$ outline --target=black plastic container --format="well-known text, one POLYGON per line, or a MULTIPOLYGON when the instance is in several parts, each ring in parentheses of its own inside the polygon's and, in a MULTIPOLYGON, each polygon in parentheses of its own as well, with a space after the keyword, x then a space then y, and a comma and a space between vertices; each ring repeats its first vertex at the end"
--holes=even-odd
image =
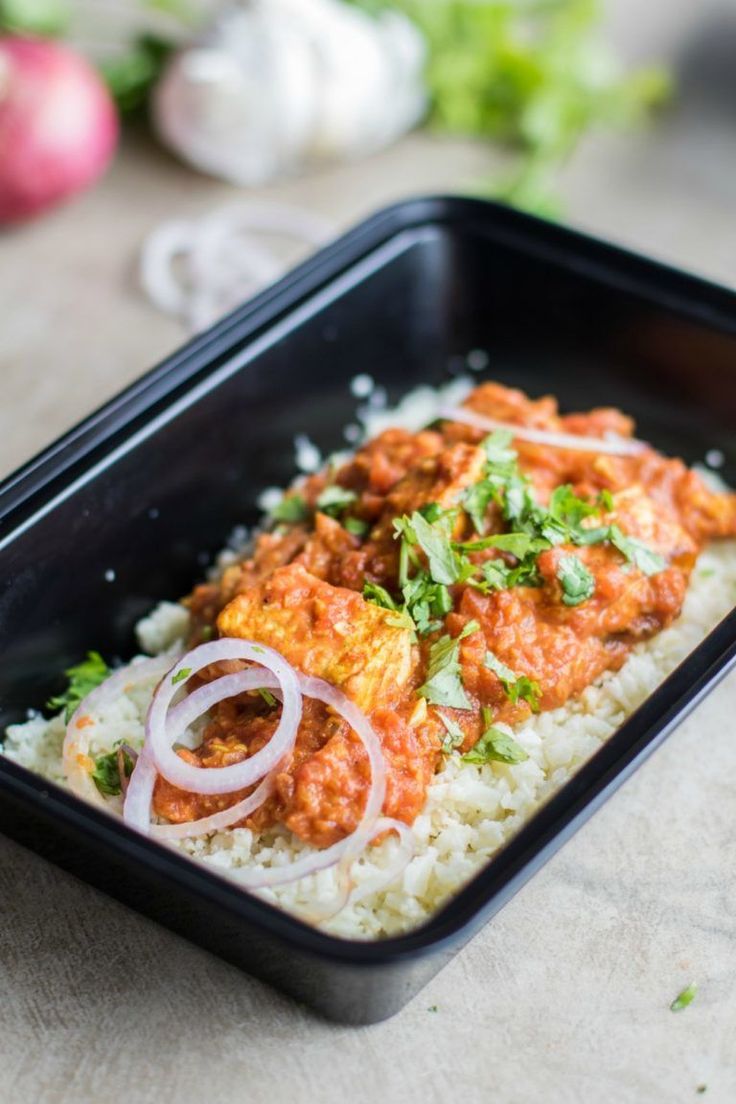
MULTIPOLYGON (((615 403, 637 416, 641 435, 668 451, 699 461, 709 448, 723 451, 725 477, 736 481, 736 296, 718 287, 565 229, 480 201, 436 198, 406 202, 376 215, 181 350, 7 480, 0 489, 0 645, 2 649, 1 727, 22 718, 27 706, 40 706, 59 685, 59 672, 91 647, 122 657, 134 651, 133 625, 158 599, 183 595, 203 573, 203 553, 214 554, 235 524, 256 520, 255 496, 264 486, 285 484, 293 475, 293 435, 305 431, 324 451, 345 446, 342 430, 355 409, 348 382, 358 372, 369 372, 395 398, 419 382, 438 383, 475 348, 489 353, 485 374, 539 393, 553 391, 565 409, 615 403)), ((109 893, 341 1022, 372 1022, 393 1014, 435 973, 664 738, 736 658, 736 612, 732 612, 601 750, 471 883, 419 930, 378 943, 345 942, 316 931, 229 884, 212 872, 126 829, 123 825, 0 756, 0 830, 109 893)))

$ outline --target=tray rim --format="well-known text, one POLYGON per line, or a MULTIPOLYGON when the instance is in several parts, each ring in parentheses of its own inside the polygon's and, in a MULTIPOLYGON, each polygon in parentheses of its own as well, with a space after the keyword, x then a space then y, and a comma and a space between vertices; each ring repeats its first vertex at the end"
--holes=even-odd
MULTIPOLYGON (((47 497, 52 486, 70 487, 80 466, 114 451, 116 441, 132 435, 137 425, 208 376, 219 357, 239 352, 341 274, 403 231, 460 224, 466 233, 483 220, 482 232, 514 246, 523 238, 526 253, 541 254, 605 283, 624 286, 676 313, 736 334, 736 294, 726 287, 577 230, 561 227, 490 201, 450 196, 430 196, 403 200, 377 212, 303 262, 270 287, 182 346, 6 477, 0 484, 0 520, 11 527, 2 543, 8 543, 32 521, 34 503, 47 497)), ((145 863, 150 872, 163 876, 215 907, 321 959, 361 968, 386 966, 456 947, 472 935, 628 777, 732 666, 736 665, 736 612, 734 608, 607 741, 471 880, 422 924, 401 935, 361 941, 329 934, 256 897, 199 863, 127 828, 122 822, 0 754, 0 801, 4 793, 59 817, 71 830, 90 831, 123 860, 145 863)))

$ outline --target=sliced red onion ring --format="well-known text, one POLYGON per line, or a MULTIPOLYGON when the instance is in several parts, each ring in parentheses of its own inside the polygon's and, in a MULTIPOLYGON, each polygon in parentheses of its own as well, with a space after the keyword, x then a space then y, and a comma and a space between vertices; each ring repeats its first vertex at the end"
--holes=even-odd
MULTIPOLYGON (((242 640, 225 638, 197 647, 171 665, 171 657, 156 657, 117 671, 85 699, 70 722, 65 743, 65 765, 68 775, 91 800, 104 804, 89 775, 88 764, 78 762, 88 751, 88 742, 76 725, 84 715, 112 702, 133 683, 162 678, 149 706, 145 743, 134 768, 125 797, 123 814, 127 825, 161 840, 175 840, 207 834, 241 821, 263 803, 274 789, 273 772, 294 743, 301 716, 302 694, 323 702, 345 719, 364 746, 370 763, 371 781, 363 813, 354 832, 334 846, 307 854, 284 866, 258 871, 240 869, 231 873, 236 880, 250 889, 290 883, 339 863, 340 894, 326 909, 315 909, 315 918, 325 919, 341 909, 352 892, 348 874, 353 861, 379 833, 395 829, 401 838, 400 867, 395 864, 379 878, 380 887, 396 878, 413 854, 412 835, 405 824, 380 816, 386 792, 386 766, 380 742, 367 717, 342 691, 321 679, 295 672, 283 657, 270 648, 242 640), (272 688, 282 703, 281 718, 269 743, 252 757, 229 767, 205 768, 184 762, 172 746, 193 721, 224 699, 259 688, 272 688), (150 824, 153 793, 158 772, 178 787, 193 793, 228 794, 260 781, 254 792, 228 808, 190 823, 157 825, 150 824), (176 705, 171 704, 183 683, 204 667, 227 660, 245 660, 259 665, 223 676, 197 689, 176 705)), ((376 889, 359 887, 357 899, 376 889)))
POLYGON ((154 658, 137 661, 116 670, 102 683, 88 694, 78 706, 67 725, 62 754, 65 777, 70 787, 76 794, 101 807, 106 807, 107 803, 100 793, 91 777, 89 767, 89 750, 90 738, 94 731, 94 716, 101 710, 116 703, 129 688, 142 683, 158 681, 177 661, 170 655, 163 655, 154 658), (93 723, 87 723, 88 717, 93 723))
POLYGON ((127 825, 145 834, 149 834, 151 826, 151 808, 154 788, 157 777, 157 771, 151 759, 148 750, 144 747, 137 759, 129 781, 123 804, 123 819, 127 825))
MULTIPOLYGON (((150 826, 150 833, 156 840, 177 840, 197 837, 227 828, 243 820, 261 806, 273 792, 275 787, 273 773, 265 777, 253 793, 228 808, 192 822, 177 824, 155 824, 150 826)), ((147 813, 150 819, 150 801, 147 813)))
POLYGON ((602 437, 590 437, 513 424, 485 416, 465 407, 441 408, 439 415, 443 418, 468 425, 481 430, 510 430, 517 439, 559 448, 616 455, 639 455, 649 447, 642 441, 613 434, 602 437))
MULTIPOLYGON (((364 745, 371 769, 371 783, 363 813, 356 829, 352 834, 328 848, 303 856, 283 866, 259 870, 240 869, 230 872, 239 883, 250 888, 263 888, 292 882, 340 863, 344 879, 351 864, 377 834, 376 825, 384 802, 386 786, 386 766, 380 742, 368 719, 356 705, 339 689, 323 680, 298 673, 299 686, 304 695, 323 702, 345 719, 364 745)), ((342 906, 350 890, 349 885, 338 908, 342 906)))
POLYGON ((235 638, 224 638, 199 646, 182 657, 157 689, 150 707, 146 725, 146 746, 159 772, 173 785, 186 791, 203 794, 224 794, 247 788, 272 771, 293 746, 301 717, 301 699, 296 673, 283 657, 271 648, 235 638), (273 684, 267 672, 271 671, 281 690, 282 714, 272 738, 259 752, 239 763, 217 768, 203 768, 186 762, 172 749, 176 734, 168 723, 167 713, 178 690, 193 674, 214 663, 231 660, 246 660, 260 665, 259 669, 249 669, 230 676, 224 691, 218 687, 219 679, 190 695, 197 702, 179 713, 179 722, 184 715, 191 721, 194 707, 201 714, 219 701, 236 693, 273 684))

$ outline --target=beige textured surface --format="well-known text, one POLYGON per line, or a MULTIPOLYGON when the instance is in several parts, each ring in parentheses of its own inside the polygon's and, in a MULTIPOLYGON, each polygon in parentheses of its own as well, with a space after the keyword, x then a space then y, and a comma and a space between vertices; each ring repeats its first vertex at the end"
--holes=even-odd
MULTIPOLYGON (((706 1101, 736 1100, 736 838, 734 814, 736 676, 730 677, 632 780, 409 1007, 389 1023, 359 1030, 329 1026, 247 977, 89 889, 5 840, 0 838, 0 1099, 3 1104, 202 1101, 285 1102, 474 1101, 629 1104, 690 1101, 707 1084, 706 1101), (693 1006, 676 1016, 668 1003, 692 979, 701 986, 693 1006)), ((232 194, 228 188, 190 174, 139 138, 129 140, 113 172, 100 189, 45 221, 0 238, 0 470, 8 471, 182 340, 182 329, 147 306, 135 287, 134 263, 142 237, 164 217, 207 210, 232 194)), ((688 100, 651 136, 597 139, 582 151, 566 173, 565 190, 575 222, 734 284, 736 280, 736 120, 713 99, 695 45, 719 5, 621 0, 612 6, 612 29, 633 57, 661 51, 683 60, 688 100)), ((416 136, 371 161, 280 185, 269 193, 330 214, 344 225, 403 193, 460 188, 486 170, 491 158, 479 147, 416 136)))

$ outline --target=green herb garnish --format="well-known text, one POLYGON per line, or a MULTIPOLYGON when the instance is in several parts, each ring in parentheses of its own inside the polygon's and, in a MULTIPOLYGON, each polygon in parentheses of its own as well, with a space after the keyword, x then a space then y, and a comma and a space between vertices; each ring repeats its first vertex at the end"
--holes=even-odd
POLYGON ((691 1004, 695 997, 697 992, 697 987, 695 983, 691 983, 690 985, 680 992, 670 1005, 670 1011, 677 1012, 682 1010, 691 1004))
POLYGON ((495 673, 500 680, 506 694, 514 705, 520 700, 526 701, 533 713, 539 712, 539 702, 541 695, 541 690, 538 683, 527 676, 518 676, 495 656, 492 652, 488 651, 485 658, 485 666, 495 673))
POLYGON ((463 743, 465 738, 463 730, 453 719, 446 716, 438 710, 437 712, 446 730, 446 734, 442 742, 441 749, 445 756, 449 754, 463 743))
POLYGON ((90 775, 100 793, 109 796, 119 795, 122 791, 122 783, 120 773, 121 762, 126 779, 131 776, 135 764, 133 759, 129 753, 122 749, 108 753, 101 755, 95 759, 94 769, 90 775))
POLYGON ((83 662, 66 670, 64 673, 69 681, 67 689, 61 694, 50 698, 46 704, 46 708, 54 712, 64 710, 64 720, 68 723, 76 709, 85 697, 108 677, 110 671, 107 665, 98 652, 90 651, 83 662))
POLYGON ((463 760, 470 763, 483 764, 495 761, 511 764, 519 763, 528 759, 528 755, 520 745, 515 741, 511 735, 491 724, 491 711, 484 706, 482 712, 484 723, 487 727, 480 738, 474 746, 462 756, 463 760))
POLYGON ((321 492, 316 501, 316 508, 331 517, 336 519, 352 504, 356 501, 357 497, 355 492, 336 484, 327 487, 321 492))
POLYGON ((309 510, 305 501, 299 494, 292 494, 284 497, 270 512, 270 517, 273 521, 291 524, 304 521, 309 515, 309 510))
POLYGON ((176 685, 181 682, 186 680, 192 674, 192 669, 184 667, 180 669, 176 674, 171 677, 171 684, 176 685))
POLYGON ((460 641, 478 630, 478 622, 472 621, 466 624, 459 636, 455 638, 445 635, 431 645, 427 681, 418 691, 419 695, 424 697, 432 704, 461 709, 472 709, 472 705, 465 692, 462 681, 459 657, 460 641))
POLYGON ((595 579, 577 555, 568 552, 560 557, 557 569, 557 576, 562 588, 562 602, 568 606, 576 606, 591 597, 595 589, 595 579))
POLYGON ((277 705, 277 700, 269 690, 264 688, 259 688, 257 692, 268 706, 273 707, 277 705))
POLYGON ((365 535, 368 531, 369 527, 368 523, 360 519, 353 517, 347 517, 342 523, 344 528, 354 536, 361 537, 365 535))
POLYGON ((638 539, 624 535, 616 525, 610 525, 608 533, 608 540, 623 554, 627 561, 632 563, 647 576, 652 576, 664 570, 667 565, 665 559, 638 539))
POLYGON ((430 513, 431 522, 419 511, 415 511, 410 518, 405 516, 394 521, 395 534, 410 546, 419 546, 428 559, 430 580, 436 583, 447 585, 457 582, 460 577, 460 571, 456 555, 445 524, 445 514, 430 513))

